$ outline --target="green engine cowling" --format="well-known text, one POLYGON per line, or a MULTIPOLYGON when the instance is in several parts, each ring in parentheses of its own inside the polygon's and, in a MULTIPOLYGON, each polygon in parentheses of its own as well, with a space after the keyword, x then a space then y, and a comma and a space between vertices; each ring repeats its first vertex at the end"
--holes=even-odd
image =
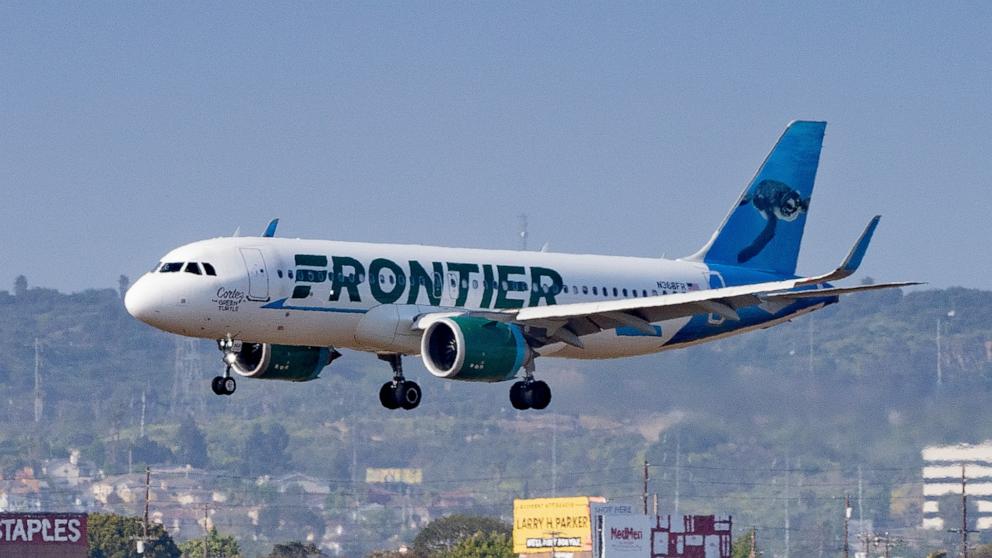
POLYGON ((332 348, 303 346, 275 345, 264 343, 244 343, 231 368, 239 375, 258 379, 277 380, 300 382, 316 379, 324 368, 341 354, 332 348))
POLYGON ((531 355, 531 350, 518 326, 470 316, 455 316, 442 318, 430 324, 421 339, 421 355, 426 368, 437 377, 467 381, 497 382, 512 379, 531 355))

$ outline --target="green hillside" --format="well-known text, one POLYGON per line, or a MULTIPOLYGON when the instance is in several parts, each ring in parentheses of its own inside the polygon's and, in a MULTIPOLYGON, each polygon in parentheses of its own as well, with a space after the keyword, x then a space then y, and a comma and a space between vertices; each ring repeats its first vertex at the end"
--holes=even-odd
MULTIPOLYGON (((947 533, 910 531, 921 523, 920 451, 925 445, 982 441, 992 436, 992 292, 961 289, 853 295, 838 305, 787 325, 681 351, 617 361, 538 361, 538 374, 552 385, 555 397, 548 412, 516 412, 509 405, 506 385, 461 384, 432 378, 415 359, 407 359, 407 370, 424 388, 424 404, 414 412, 388 411, 378 406, 377 389, 391 374, 374 356, 349 351, 309 385, 242 379, 234 397, 218 397, 209 392, 209 379, 221 370, 220 354, 211 341, 195 342, 185 370, 201 370, 193 380, 176 372, 177 339, 129 318, 113 289, 66 294, 38 287, 0 295, 0 469, 7 480, 28 466, 41 478, 44 460, 66 458, 74 448, 107 476, 143 470, 144 465, 199 465, 200 489, 226 493, 214 516, 221 530, 236 533, 250 552, 266 552, 272 543, 313 533, 338 541, 348 556, 409 541, 428 516, 467 511, 509 517, 514 496, 589 494, 640 503, 642 459, 651 462, 651 491, 659 494, 662 514, 678 512, 732 514, 738 532, 756 525, 763 549, 780 554, 787 538, 794 555, 837 555, 844 494, 858 495, 859 467, 864 497, 855 512, 880 529, 903 533, 907 544, 941 544, 947 533), (421 467, 423 484, 385 487, 364 483, 367 467, 421 467), (257 478, 300 472, 331 487, 320 497, 292 490, 279 493, 257 478), (34 422, 36 339, 41 362, 42 421, 34 422), (940 321, 942 385, 937 383, 937 331, 940 321), (250 505, 263 510, 254 525, 242 511, 250 505), (198 431, 206 436, 206 457, 196 447, 198 431), (330 526, 341 526, 342 534, 328 535, 330 526), (139 439, 143 414, 146 437, 139 439)), ((47 496, 50 507, 74 506, 70 490, 54 490, 47 496)), ((942 509, 952 523, 958 512, 951 499, 942 509)))

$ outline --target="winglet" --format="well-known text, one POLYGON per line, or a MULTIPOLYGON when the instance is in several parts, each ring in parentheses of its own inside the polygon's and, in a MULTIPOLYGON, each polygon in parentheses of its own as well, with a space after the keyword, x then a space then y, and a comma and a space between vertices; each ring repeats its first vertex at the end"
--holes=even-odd
POLYGON ((262 236, 262 237, 269 238, 274 237, 279 221, 279 219, 275 218, 269 223, 262 236))
POLYGON ((845 273, 845 277, 850 275, 857 271, 867 250, 873 235, 877 227, 881 217, 880 215, 876 215, 871 220, 845 260, 841 265, 839 270, 845 273))
POLYGON ((876 215, 868 224, 848 255, 838 268, 827 274, 803 279, 797 282, 795 286, 804 286, 824 283, 843 279, 852 275, 856 272, 862 262, 873 235, 882 216, 876 215))

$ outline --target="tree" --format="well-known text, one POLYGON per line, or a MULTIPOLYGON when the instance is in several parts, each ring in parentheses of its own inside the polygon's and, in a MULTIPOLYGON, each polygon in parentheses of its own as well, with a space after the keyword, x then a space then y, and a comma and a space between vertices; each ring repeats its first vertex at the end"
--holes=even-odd
POLYGON ((209 461, 208 456, 206 439, 203 433, 198 427, 191 416, 187 415, 180 424, 176 437, 176 455, 180 463, 187 464, 199 468, 203 468, 207 466, 209 461))
MULTIPOLYGON (((751 546, 755 536, 755 531, 751 530, 745 535, 739 538, 733 542, 731 553, 732 558, 751 558, 751 546)), ((757 546, 755 548, 755 552, 754 556, 758 556, 757 546)))
POLYGON ((137 554, 136 540, 143 534, 142 521, 138 518, 112 514, 92 513, 88 518, 89 558, 178 558, 182 555, 171 537, 160 524, 151 524, 148 529, 149 539, 145 546, 144 554, 137 554))
POLYGON ((23 275, 19 275, 15 278, 14 289, 14 295, 19 298, 23 297, 27 292, 28 286, 28 282, 26 276, 22 274, 23 275))
POLYGON ((972 558, 992 558, 992 544, 988 544, 984 545, 981 545, 977 547, 970 550, 968 555, 972 558))
POLYGON ((240 548, 234 537, 229 535, 223 536, 218 534, 216 528, 212 528, 207 535, 207 536, 186 541, 179 546, 183 556, 194 558, 198 558, 204 555, 204 550, 203 546, 206 541, 207 547, 207 555, 212 558, 236 558, 240 557, 240 548))
POLYGON ((327 556, 312 543, 304 544, 298 541, 276 544, 271 553, 263 558, 322 558, 327 556))
POLYGON ((121 300, 123 300, 128 289, 130 285, 130 280, 127 275, 121 274, 118 280, 118 290, 121 300))
POLYGON ((507 533, 492 532, 484 533, 480 532, 469 536, 458 543, 450 550, 438 554, 442 558, 514 558, 512 539, 507 533))
POLYGON ((416 537, 413 542, 414 551, 419 558, 431 558, 444 556, 445 552, 453 550, 466 539, 478 534, 486 535, 499 534, 509 537, 511 533, 510 526, 495 518, 461 515, 452 515, 430 522, 416 537))
POLYGON ((171 450, 162 444, 145 436, 134 441, 132 448, 132 456, 134 461, 138 463, 150 464, 169 463, 173 462, 174 456, 171 450))
POLYGON ((262 475, 285 470, 290 458, 286 452, 289 442, 289 436, 285 428, 280 423, 274 423, 264 429, 258 424, 253 425, 243 447, 241 473, 250 476, 262 475))

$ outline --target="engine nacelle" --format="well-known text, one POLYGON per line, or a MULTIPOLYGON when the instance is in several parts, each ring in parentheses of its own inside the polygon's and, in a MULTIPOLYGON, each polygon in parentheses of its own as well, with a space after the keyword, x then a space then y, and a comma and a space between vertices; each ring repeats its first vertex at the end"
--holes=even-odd
POLYGON ((262 379, 280 380, 300 382, 316 379, 324 368, 341 354, 332 348, 303 346, 275 345, 264 343, 243 343, 240 352, 235 353, 236 357, 231 368, 240 376, 262 379))
POLYGON ((518 326, 470 316, 444 317, 430 324, 421 339, 421 355, 426 368, 436 377, 469 381, 497 382, 512 379, 531 355, 531 350, 518 326))

